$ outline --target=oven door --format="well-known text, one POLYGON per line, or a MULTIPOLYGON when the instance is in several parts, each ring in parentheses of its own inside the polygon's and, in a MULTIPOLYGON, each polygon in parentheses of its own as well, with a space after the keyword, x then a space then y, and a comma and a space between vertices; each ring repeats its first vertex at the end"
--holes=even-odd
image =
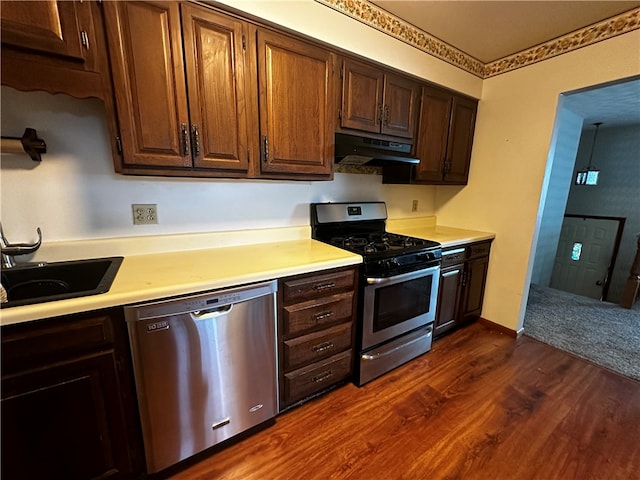
POLYGON ((434 266, 428 268, 384 278, 376 278, 366 277, 364 281, 363 310, 362 351, 434 321, 438 291, 440 266, 434 266))

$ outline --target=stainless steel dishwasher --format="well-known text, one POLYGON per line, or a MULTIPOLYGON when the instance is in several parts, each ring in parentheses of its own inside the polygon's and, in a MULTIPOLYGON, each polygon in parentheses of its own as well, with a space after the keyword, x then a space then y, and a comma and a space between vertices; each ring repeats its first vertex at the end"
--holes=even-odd
POLYGON ((235 435, 274 417, 277 410, 277 392, 275 318, 277 282, 273 281, 248 286, 124 307, 128 326, 148 473, 157 472, 235 435))

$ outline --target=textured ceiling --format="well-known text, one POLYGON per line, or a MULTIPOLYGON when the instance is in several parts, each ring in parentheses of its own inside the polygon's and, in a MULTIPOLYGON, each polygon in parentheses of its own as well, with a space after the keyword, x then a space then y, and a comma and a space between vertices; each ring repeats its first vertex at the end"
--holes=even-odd
POLYGON ((592 123, 603 122, 602 128, 633 124, 640 124, 640 78, 630 81, 622 82, 574 93, 566 94, 564 104, 567 108, 584 118, 584 128, 591 128, 592 123))
POLYGON ((479 0, 473 1, 461 0, 455 1, 407 0, 374 0, 370 2, 381 8, 483 62, 488 63, 529 48, 627 11, 640 6, 640 1, 491 1, 479 0))

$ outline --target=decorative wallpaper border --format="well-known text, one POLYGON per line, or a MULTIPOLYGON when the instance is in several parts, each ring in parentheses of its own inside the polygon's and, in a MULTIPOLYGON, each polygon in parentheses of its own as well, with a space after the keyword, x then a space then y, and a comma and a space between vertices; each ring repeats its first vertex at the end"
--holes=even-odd
POLYGON ((602 21, 544 43, 486 64, 456 48, 365 0, 314 0, 317 2, 331 8, 431 55, 483 79, 498 75, 560 55, 640 28, 640 7, 602 21))

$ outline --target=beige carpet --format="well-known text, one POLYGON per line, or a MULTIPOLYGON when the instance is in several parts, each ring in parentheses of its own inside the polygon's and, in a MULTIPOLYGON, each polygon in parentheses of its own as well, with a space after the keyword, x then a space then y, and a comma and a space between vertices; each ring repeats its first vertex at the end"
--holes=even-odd
POLYGON ((537 285, 531 285, 524 323, 524 334, 543 342, 574 354, 629 377, 640 380, 640 302, 636 303, 633 309, 625 309, 616 304, 600 301, 537 285))

